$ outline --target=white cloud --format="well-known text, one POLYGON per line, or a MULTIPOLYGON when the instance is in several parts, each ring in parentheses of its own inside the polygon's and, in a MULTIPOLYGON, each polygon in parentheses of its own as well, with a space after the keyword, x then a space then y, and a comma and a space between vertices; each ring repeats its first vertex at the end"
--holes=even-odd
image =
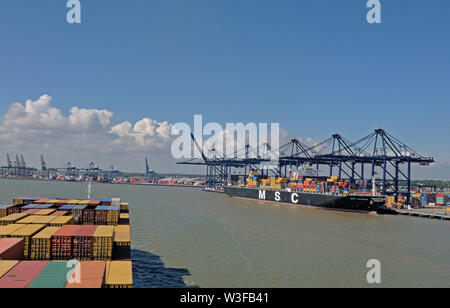
POLYGON ((75 106, 70 109, 68 116, 64 116, 60 109, 52 106, 52 97, 44 95, 36 100, 27 100, 24 104, 17 102, 11 104, 8 111, 3 117, 0 123, 0 149, 2 153, 22 153, 37 157, 42 153, 57 159, 78 160, 89 159, 94 160, 98 154, 118 154, 130 151, 137 153, 148 153, 157 150, 162 151, 169 146, 171 139, 170 130, 172 125, 166 121, 160 122, 149 118, 145 118, 133 124, 127 121, 113 125, 113 112, 106 110, 88 109, 75 106))

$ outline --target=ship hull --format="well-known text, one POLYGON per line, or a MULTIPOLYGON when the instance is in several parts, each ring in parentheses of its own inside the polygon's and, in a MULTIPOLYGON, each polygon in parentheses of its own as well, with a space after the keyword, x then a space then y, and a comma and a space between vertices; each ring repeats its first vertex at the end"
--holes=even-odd
POLYGON ((227 186, 224 190, 226 194, 232 197, 242 198, 260 201, 285 203, 293 205, 318 208, 330 210, 348 211, 352 212, 367 213, 377 213, 380 209, 384 208, 384 197, 362 196, 347 196, 331 195, 308 193, 282 191, 280 190, 272 190, 245 188, 233 187, 227 186))

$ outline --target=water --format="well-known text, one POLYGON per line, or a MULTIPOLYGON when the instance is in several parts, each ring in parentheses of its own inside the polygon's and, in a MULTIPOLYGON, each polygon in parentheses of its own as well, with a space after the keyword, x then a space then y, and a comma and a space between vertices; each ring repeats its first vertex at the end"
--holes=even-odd
MULTIPOLYGON (((381 261, 382 287, 450 287, 450 222, 407 217, 377 216, 300 208, 234 199, 222 194, 203 192, 199 189, 100 184, 94 184, 94 197, 99 198, 119 197, 131 203, 131 211, 133 262, 136 287, 368 287, 366 280, 367 269, 366 264, 369 259, 377 259, 381 261)), ((0 180, 0 202, 9 204, 14 196, 33 196, 79 198, 85 196, 86 184, 7 180, 0 180)))

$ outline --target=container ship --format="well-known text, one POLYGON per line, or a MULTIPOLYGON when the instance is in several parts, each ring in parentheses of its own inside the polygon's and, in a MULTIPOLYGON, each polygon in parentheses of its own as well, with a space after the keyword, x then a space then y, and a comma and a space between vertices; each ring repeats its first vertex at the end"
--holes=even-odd
POLYGON ((369 189, 368 182, 350 183, 335 176, 329 177, 322 177, 312 174, 305 174, 305 170, 299 170, 290 174, 290 178, 285 178, 273 176, 269 177, 262 177, 255 171, 251 171, 248 177, 238 183, 231 183, 223 189, 228 196, 268 202, 275 202, 286 203, 300 206, 345 211, 364 213, 390 214, 390 210, 385 205, 386 197, 375 193, 374 189, 369 189))

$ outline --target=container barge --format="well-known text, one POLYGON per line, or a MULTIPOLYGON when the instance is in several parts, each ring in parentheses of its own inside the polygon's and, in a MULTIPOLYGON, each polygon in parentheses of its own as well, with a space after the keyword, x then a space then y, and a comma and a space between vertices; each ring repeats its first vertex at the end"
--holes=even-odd
POLYGON ((16 198, 11 205, 0 206, 0 288, 129 288, 133 286, 132 272, 129 204, 118 199, 104 200, 76 200, 60 199, 16 198))
POLYGON ((351 184, 336 177, 322 177, 310 175, 291 174, 289 178, 283 178, 274 176, 270 177, 262 178, 253 170, 243 184, 238 185, 231 185, 224 187, 224 192, 231 197, 243 198, 261 201, 272 202, 286 203, 300 206, 345 211, 364 213, 392 214, 395 213, 385 206, 386 200, 385 196, 378 195, 373 192, 367 187, 367 183, 360 183, 359 185, 351 184))

